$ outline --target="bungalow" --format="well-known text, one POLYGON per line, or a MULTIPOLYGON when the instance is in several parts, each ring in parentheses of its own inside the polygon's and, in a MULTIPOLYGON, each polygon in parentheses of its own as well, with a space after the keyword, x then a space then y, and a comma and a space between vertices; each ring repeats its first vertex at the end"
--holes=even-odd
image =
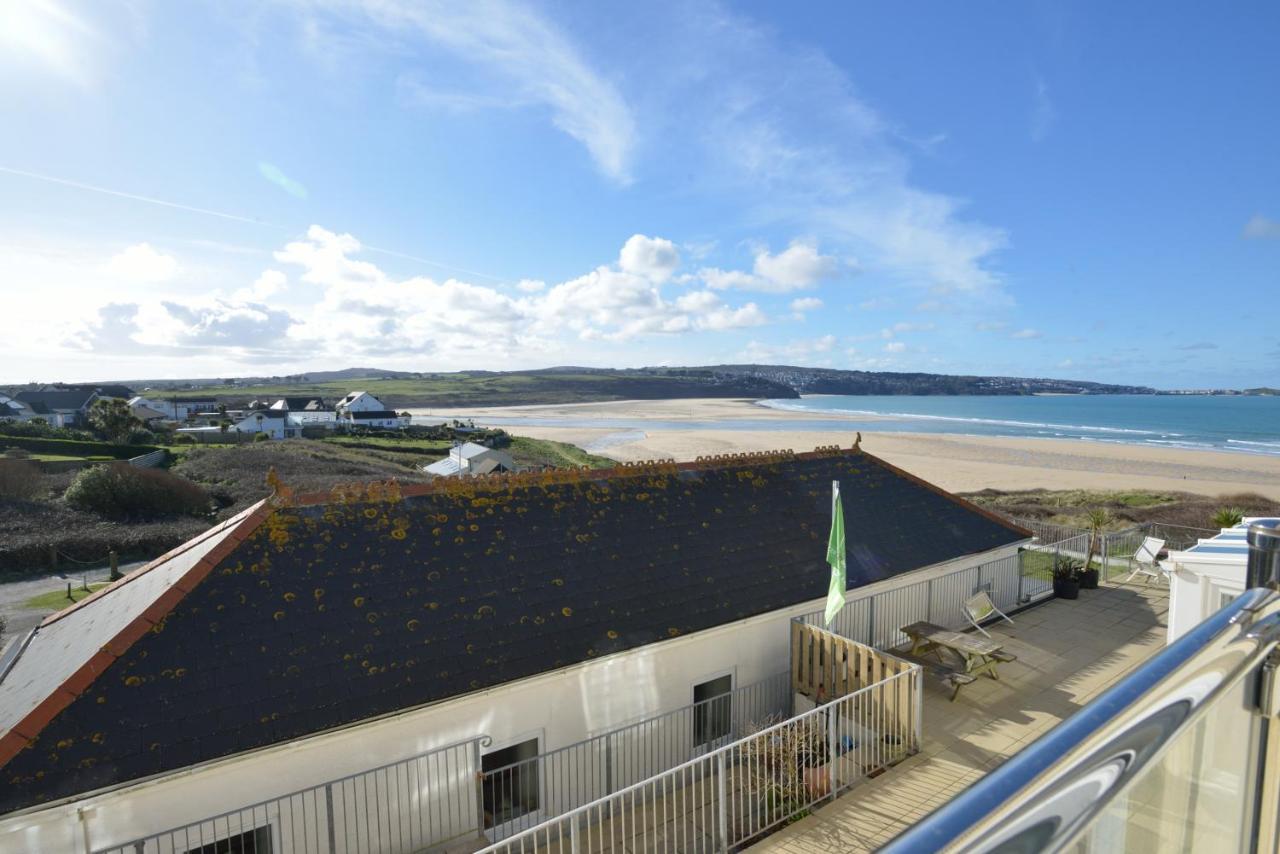
POLYGON ((447 457, 422 467, 423 472, 440 477, 452 477, 466 475, 479 475, 515 471, 516 467, 510 455, 503 451, 470 442, 454 444, 447 457))
POLYGON ((270 411, 287 413, 289 425, 298 428, 314 426, 329 428, 336 426, 337 415, 334 409, 329 407, 322 398, 297 397, 285 397, 277 400, 269 407, 270 411))
POLYGON ((63 427, 81 426, 87 422, 88 411, 99 395, 93 388, 54 391, 20 391, 13 398, 25 405, 30 414, 28 420, 35 418, 43 418, 52 426, 63 427))
POLYGON ((218 411, 218 401, 212 397, 184 396, 173 396, 156 400, 157 405, 153 404, 153 408, 163 411, 170 419, 177 421, 185 421, 199 413, 209 413, 218 411))
POLYGON ((264 434, 273 439, 293 438, 300 434, 300 427, 289 425, 289 413, 275 410, 259 410, 245 413, 244 417, 234 423, 234 429, 241 433, 264 434))
MULTIPOLYGON (((539 762, 514 776, 499 769, 600 733, 765 679, 789 668, 791 618, 822 608, 831 575, 826 561, 831 481, 841 482, 847 523, 848 587, 896 590, 950 573, 937 592, 978 585, 979 565, 1012 557, 1030 534, 857 449, 781 453, 508 475, 459 484, 449 478, 416 485, 377 484, 297 497, 279 485, 274 496, 45 621, 0 660, 0 851, 329 851, 335 838, 352 850, 417 850, 462 837, 491 839, 553 807, 558 784, 539 762)), ((618 782, 625 756, 618 751, 572 779, 579 799, 618 782)), ((702 715, 680 744, 693 756, 727 732, 727 717, 702 715)), ((898 604, 881 619, 915 619, 898 604)))
POLYGON ((134 396, 127 401, 130 410, 135 417, 147 424, 168 419, 169 417, 158 405, 141 396, 134 396))

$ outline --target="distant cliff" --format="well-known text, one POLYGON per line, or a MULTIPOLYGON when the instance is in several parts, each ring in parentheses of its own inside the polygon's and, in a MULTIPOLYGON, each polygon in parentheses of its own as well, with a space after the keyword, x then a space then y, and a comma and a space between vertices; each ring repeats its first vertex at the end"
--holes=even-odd
POLYGON ((718 365, 705 369, 724 376, 751 377, 784 385, 801 394, 888 395, 1019 395, 1042 394, 1154 394, 1155 390, 1148 387, 1105 384, 1087 381, 1032 378, 954 375, 919 373, 877 372, 749 364, 745 365, 718 365))

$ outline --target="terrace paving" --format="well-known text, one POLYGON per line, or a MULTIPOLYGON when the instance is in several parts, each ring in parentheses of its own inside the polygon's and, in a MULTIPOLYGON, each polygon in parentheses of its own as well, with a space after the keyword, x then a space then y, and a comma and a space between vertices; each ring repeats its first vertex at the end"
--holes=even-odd
POLYGON ((922 749, 919 753, 752 847, 752 851, 788 854, 835 851, 866 851, 878 848, 946 802, 1086 704, 1164 646, 1169 593, 1167 586, 1136 584, 1104 584, 1096 591, 1082 591, 1079 601, 1054 600, 1014 615, 1015 626, 1003 623, 987 630, 1019 659, 1000 666, 1000 681, 983 678, 963 688, 954 703, 940 682, 926 674, 922 749))

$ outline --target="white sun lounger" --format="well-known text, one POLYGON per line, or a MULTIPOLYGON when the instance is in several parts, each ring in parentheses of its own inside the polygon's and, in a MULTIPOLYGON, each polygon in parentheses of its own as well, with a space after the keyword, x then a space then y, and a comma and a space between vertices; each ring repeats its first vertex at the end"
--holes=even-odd
POLYGON ((1146 537, 1140 546, 1130 558, 1130 565, 1134 568, 1124 581, 1127 583, 1139 575, 1146 576, 1148 582, 1153 578, 1160 578, 1167 575, 1158 562, 1158 555, 1165 544, 1164 540, 1152 537, 1146 537))
POLYGON ((980 623, 994 616, 1002 618, 1012 625, 1014 621, 996 607, 986 591, 980 591, 963 603, 962 609, 969 622, 979 631, 986 636, 991 637, 982 627, 980 623))

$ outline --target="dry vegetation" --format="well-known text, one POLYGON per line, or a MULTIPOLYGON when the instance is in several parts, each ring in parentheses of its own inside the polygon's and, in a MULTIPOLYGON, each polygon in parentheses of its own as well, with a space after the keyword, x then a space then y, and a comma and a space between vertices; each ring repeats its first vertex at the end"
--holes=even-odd
POLYGON ((985 490, 963 496, 989 509, 1014 517, 1038 520, 1073 527, 1088 528, 1088 511, 1097 508, 1106 508, 1113 519, 1108 529, 1117 530, 1148 522, 1208 529, 1218 528, 1211 517, 1224 508, 1238 508, 1245 515, 1280 515, 1280 503, 1255 494, 1240 494, 1209 497, 1177 492, 1067 490, 1063 491, 1037 490, 1014 492, 985 490))
MULTIPOLYGON (((448 442, 406 439, 358 443, 300 440, 174 449, 179 455, 169 472, 202 488, 211 499, 208 514, 126 522, 109 519, 107 515, 73 507, 64 497, 76 473, 41 474, 31 461, 2 460, 0 473, 0 574, 26 574, 49 569, 51 548, 59 551, 61 566, 105 562, 108 551, 115 550, 123 560, 154 558, 270 494, 265 475, 273 467, 282 481, 297 491, 323 491, 343 482, 396 479, 406 483, 426 480, 419 467, 447 453, 448 442)), ((613 462, 558 443, 518 439, 507 449, 520 465, 605 465, 613 462)))

